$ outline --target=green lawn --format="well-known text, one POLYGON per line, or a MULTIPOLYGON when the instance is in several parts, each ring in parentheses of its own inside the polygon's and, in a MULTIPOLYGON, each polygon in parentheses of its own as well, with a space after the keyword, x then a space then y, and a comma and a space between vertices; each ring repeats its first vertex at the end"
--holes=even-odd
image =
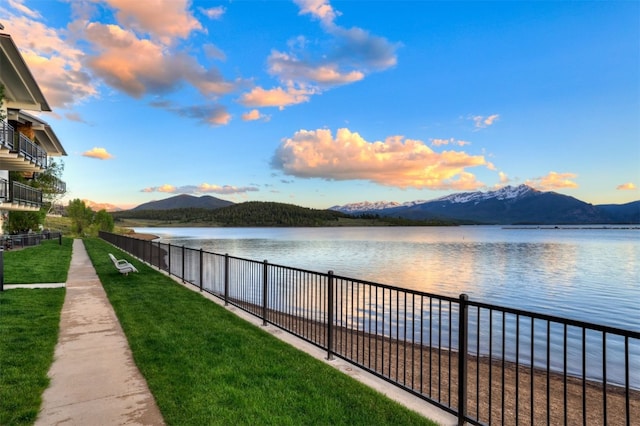
MULTIPOLYGON (((0 425, 34 424, 41 402, 41 395, 49 383, 47 373, 51 364, 59 329, 60 313, 66 292, 63 288, 38 290, 24 289, 17 289, 0 292, 0 425)), ((72 239, 64 238, 61 246, 58 240, 45 241, 39 246, 3 252, 5 283, 18 283, 65 282, 71 258, 72 239)))
POLYGON ((86 239, 85 245, 126 334, 136 363, 147 381, 168 424, 181 425, 245 424, 276 425, 433 425, 428 420, 310 356, 282 342, 265 331, 242 320, 222 307, 179 285, 170 278, 131 258, 99 239, 86 239), (108 257, 108 252, 131 260, 141 272, 124 277, 116 271, 108 257))
POLYGON ((32 425, 37 416, 41 402, 41 396, 49 383, 47 373, 52 362, 59 329, 60 314, 65 294, 65 288, 54 289, 16 289, 0 292, 0 425, 32 425))
POLYGON ((66 282, 72 251, 73 239, 63 237, 61 246, 58 239, 44 241, 38 246, 20 249, 4 251, 3 255, 4 261, 4 284, 56 283, 61 283, 66 282))

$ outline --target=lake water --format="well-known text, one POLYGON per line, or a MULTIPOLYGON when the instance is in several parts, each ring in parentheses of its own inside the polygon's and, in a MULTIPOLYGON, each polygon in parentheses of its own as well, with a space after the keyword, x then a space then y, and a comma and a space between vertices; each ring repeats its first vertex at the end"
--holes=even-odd
POLYGON ((537 228, 515 229, 492 226, 461 226, 454 227, 254 228, 135 228, 136 232, 157 234, 162 242, 255 260, 321 272, 332 270, 334 274, 454 297, 466 293, 473 300, 632 330, 640 331, 640 228, 537 228))

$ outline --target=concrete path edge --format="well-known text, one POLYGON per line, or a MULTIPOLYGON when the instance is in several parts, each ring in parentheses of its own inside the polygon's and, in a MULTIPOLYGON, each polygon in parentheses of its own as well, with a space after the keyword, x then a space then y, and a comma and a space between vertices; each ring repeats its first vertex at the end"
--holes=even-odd
POLYGON ((135 364, 126 338, 81 240, 76 238, 73 243, 71 263, 66 284, 66 292, 61 314, 59 335, 54 354, 54 360, 49 370, 50 384, 43 394, 43 402, 35 425, 164 425, 164 420, 144 378, 135 364))

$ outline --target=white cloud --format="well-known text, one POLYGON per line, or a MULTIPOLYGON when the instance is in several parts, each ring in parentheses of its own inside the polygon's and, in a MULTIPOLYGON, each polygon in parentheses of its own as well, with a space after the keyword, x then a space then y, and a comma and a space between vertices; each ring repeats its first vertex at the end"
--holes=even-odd
POLYGON ((323 86, 333 86, 355 82, 364 79, 364 72, 353 70, 346 70, 342 72, 338 69, 339 63, 314 64, 301 61, 289 54, 273 51, 268 60, 270 74, 277 75, 282 81, 289 81, 306 82, 316 84, 323 86))
POLYGON ((87 99, 98 96, 98 89, 97 84, 83 67, 84 53, 79 49, 67 43, 60 35, 58 31, 28 17, 11 17, 4 21, 5 28, 11 35, 39 85, 52 109, 61 108, 68 108, 87 99))
POLYGON ((264 89, 260 87, 256 87, 249 92, 242 95, 239 101, 242 105, 249 107, 278 107, 281 109, 287 106, 301 103, 308 102, 311 95, 317 92, 313 89, 288 87, 285 88, 279 87, 272 89, 264 89))
POLYGON ((309 15, 320 20, 327 39, 320 44, 325 47, 315 53, 304 36, 294 37, 288 44, 289 52, 273 50, 267 60, 269 73, 279 80, 281 86, 267 90, 259 86, 241 96, 240 101, 244 106, 273 106, 281 108, 308 101, 311 95, 318 95, 331 88, 360 81, 373 72, 386 70, 397 63, 396 51, 400 45, 388 42, 385 38, 372 35, 366 30, 355 27, 348 29, 335 25, 335 20, 340 14, 325 0, 294 0, 300 9, 300 15, 309 15))
POLYGON ((328 26, 333 25, 335 19, 340 13, 335 11, 328 1, 324 0, 293 0, 300 8, 300 15, 309 14, 318 19, 325 25, 328 26))
MULTIPOLYGON (((195 105, 186 105, 184 115, 217 125, 229 123, 231 118, 219 99, 248 86, 249 82, 239 78, 227 80, 218 68, 202 66, 193 52, 198 49, 210 59, 227 61, 225 53, 212 42, 186 48, 177 44, 197 32, 205 32, 204 27, 193 14, 190 0, 147 0, 143 2, 126 0, 110 0, 70 3, 73 20, 63 29, 53 29, 34 19, 42 18, 20 0, 11 0, 9 4, 20 17, 11 16, 7 23, 52 107, 70 109, 88 98, 98 97, 101 82, 136 99, 150 95, 168 96, 186 85, 195 88, 207 101, 215 104, 206 118, 194 112, 195 105), (113 16, 112 21, 104 20, 105 16, 113 16), (99 23, 95 18, 98 14, 102 17, 99 23)), ((303 36, 294 36, 287 52, 272 51, 267 59, 268 71, 278 82, 270 86, 257 86, 240 95, 238 101, 245 107, 284 107, 306 102, 330 88, 359 81, 371 73, 383 70, 396 64, 397 45, 357 27, 345 28, 336 25, 335 20, 340 14, 325 0, 297 0, 301 14, 320 20, 325 39, 311 45, 303 36), (324 46, 315 52, 312 46, 324 46)), ((226 12, 226 7, 198 8, 199 13, 210 19, 220 19, 226 12)))
POLYGON ((369 142, 356 133, 345 128, 337 130, 335 138, 330 130, 322 129, 309 131, 301 130, 281 143, 272 160, 272 166, 289 175, 304 178, 321 178, 331 180, 366 180, 382 185, 404 188, 453 189, 477 189, 484 186, 466 169, 479 166, 492 167, 483 156, 474 156, 461 151, 451 151, 435 152, 421 141, 392 136, 382 141, 369 142))
POLYGON ((141 190, 141 192, 151 193, 155 192, 183 194, 206 194, 210 193, 221 194, 242 194, 248 192, 260 191, 258 188, 253 186, 239 187, 228 185, 219 186, 214 184, 203 183, 199 185, 187 185, 178 187, 170 184, 166 184, 156 187, 148 187, 141 190))
POLYGON ((218 20, 222 18, 222 17, 226 11, 226 8, 222 6, 216 6, 218 7, 204 8, 199 8, 199 11, 209 18, 214 20, 218 20))
POLYGON ((38 19, 42 18, 40 13, 31 9, 24 5, 24 0, 9 0, 8 5, 16 10, 22 14, 23 14, 30 18, 34 19, 38 19))
POLYGON ((202 25, 191 13, 188 8, 190 1, 186 0, 148 0, 142 1, 120 0, 103 0, 107 4, 116 10, 116 18, 120 25, 142 32, 147 33, 167 44, 172 43, 175 38, 187 38, 191 32, 202 29, 202 25))
POLYGON ((529 186, 542 191, 549 191, 562 188, 577 188, 578 184, 573 181, 577 176, 576 174, 567 172, 563 173, 559 173, 552 171, 545 176, 540 177, 527 180, 525 183, 529 186))
POLYGON ((254 121, 259 120, 268 121, 270 116, 266 116, 260 113, 260 111, 256 109, 254 109, 246 113, 242 114, 241 118, 245 121, 254 121))
POLYGON ((107 160, 113 158, 113 157, 105 148, 99 147, 95 147, 90 150, 83 153, 82 156, 103 160, 107 160))
POLYGON ((488 127, 494 124, 499 118, 499 114, 492 114, 494 115, 486 116, 482 116, 478 115, 469 117, 474 121, 474 125, 476 129, 480 129, 488 127))
MULTIPOLYGON (((200 114, 194 111, 201 106, 190 105, 170 111, 216 125, 227 124, 231 117, 216 100, 235 91, 245 82, 226 80, 217 68, 205 68, 185 50, 172 46, 177 39, 184 38, 203 28, 188 9, 190 2, 186 0, 150 0, 143 2, 131 2, 127 0, 105 0, 104 5, 113 8, 117 22, 101 23, 92 21, 92 16, 100 11, 93 3, 72 3, 73 18, 65 29, 54 29, 34 19, 39 15, 30 12, 20 1, 14 0, 11 4, 18 16, 10 15, 4 22, 19 48, 49 103, 56 112, 58 108, 72 109, 86 99, 99 96, 99 87, 102 82, 135 98, 141 98, 148 95, 168 95, 186 84, 195 88, 209 102, 214 102, 213 106, 208 106, 200 114)), ((224 60, 225 54, 210 42, 201 48, 209 58, 224 60)), ((75 120, 82 121, 81 117, 75 112, 75 120)))
POLYGON ((437 147, 447 145, 456 145, 461 147, 464 146, 469 145, 472 143, 471 142, 460 140, 456 140, 453 138, 447 139, 443 139, 433 138, 435 139, 430 139, 431 143, 432 146, 436 146, 437 147))
POLYGON ((140 39, 132 31, 128 31, 116 25, 105 25, 91 22, 86 29, 87 38, 98 50, 98 54, 90 56, 87 62, 94 72, 105 80, 108 84, 121 90, 134 97, 141 97, 148 93, 162 94, 176 89, 181 82, 187 81, 199 90, 203 96, 228 94, 235 89, 235 83, 226 81, 215 69, 204 69, 195 59, 180 52, 175 53, 168 51, 163 45, 147 39, 140 39))
POLYGON ((637 186, 633 183, 632 182, 628 182, 617 186, 616 189, 619 190, 628 190, 632 191, 637 190, 637 186))

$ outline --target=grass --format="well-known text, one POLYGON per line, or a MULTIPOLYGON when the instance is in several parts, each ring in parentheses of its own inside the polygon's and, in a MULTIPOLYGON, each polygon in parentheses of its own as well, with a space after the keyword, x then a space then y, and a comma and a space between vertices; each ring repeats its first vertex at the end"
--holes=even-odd
POLYGON ((41 402, 41 396, 49 383, 47 373, 52 362, 59 329, 60 313, 66 291, 62 288, 41 290, 17 289, 0 292, 0 425, 32 425, 37 416, 41 402))
POLYGON ((17 250, 11 250, 3 252, 4 264, 4 284, 57 283, 66 282, 71 256, 73 239, 63 237, 61 246, 58 239, 42 241, 41 245, 17 250))
POLYGON ((72 235, 72 226, 71 219, 67 217, 55 216, 51 216, 47 215, 45 219, 45 225, 44 223, 45 228, 49 228, 53 231, 60 231, 64 235, 72 235))
POLYGON ((222 307, 179 285, 170 278, 135 260, 99 239, 86 239, 85 245, 128 339, 135 361, 145 378, 168 424, 192 425, 237 424, 290 425, 310 424, 319 425, 434 425, 430 421, 323 363, 275 338, 263 330, 244 321, 222 307), (116 271, 107 255, 110 251, 120 258, 127 258, 139 269, 139 273, 123 276, 116 271))
MULTIPOLYGON (((64 288, 40 290, 17 289, 0 292, 0 425, 34 424, 40 405, 42 393, 49 383, 47 373, 52 362, 59 329, 60 313, 64 299, 65 292, 64 288)), ((61 246, 58 240, 44 241, 38 246, 3 252, 5 283, 66 282, 71 257, 72 239, 63 238, 61 246)))

